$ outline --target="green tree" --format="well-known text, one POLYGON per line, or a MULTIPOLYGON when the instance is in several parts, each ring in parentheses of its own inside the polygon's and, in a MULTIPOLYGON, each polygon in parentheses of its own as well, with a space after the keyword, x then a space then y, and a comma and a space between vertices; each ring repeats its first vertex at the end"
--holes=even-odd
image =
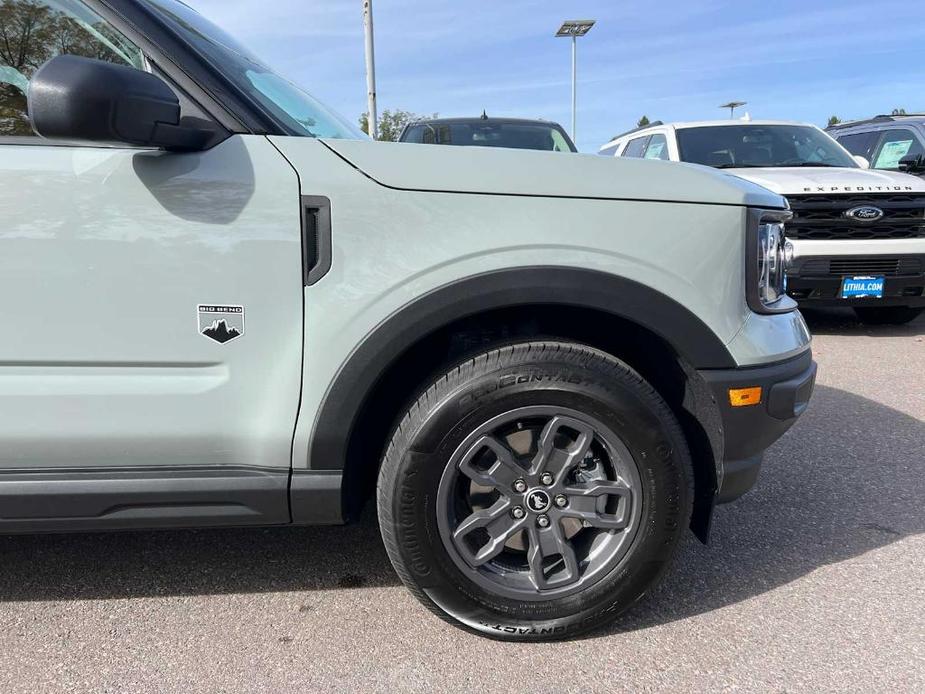
POLYGON ((650 121, 648 117, 644 115, 638 120, 637 125, 637 127, 644 127, 650 125, 650 121))
POLYGON ((829 126, 833 126, 841 123, 842 122, 840 118, 834 115, 828 119, 828 121, 827 125, 829 126))
POLYGON ((905 109, 903 108, 894 108, 891 114, 891 115, 896 116, 903 116, 907 115, 905 109))
MULTIPOLYGON (((393 110, 385 110, 380 114, 378 122, 378 140, 383 141, 397 141, 404 127, 411 122, 431 117, 435 118, 439 115, 435 113, 430 116, 415 114, 411 112, 397 109, 393 110)), ((369 126, 368 113, 363 113, 359 118, 359 126, 364 133, 369 134, 369 126)))

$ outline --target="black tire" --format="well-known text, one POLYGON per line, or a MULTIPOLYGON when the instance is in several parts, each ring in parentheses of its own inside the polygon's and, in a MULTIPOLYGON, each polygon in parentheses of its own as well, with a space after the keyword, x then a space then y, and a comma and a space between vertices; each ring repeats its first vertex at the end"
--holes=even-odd
POLYGON ((895 306, 889 307, 855 307, 854 311, 858 319, 863 323, 873 325, 900 325, 908 323, 917 318, 925 309, 921 307, 895 306))
MULTIPOLYGON (((490 637, 507 640, 556 640, 572 637, 608 623, 642 597, 664 573, 690 520, 693 495, 692 461, 682 430, 667 403, 636 371, 614 357, 587 346, 563 342, 532 342, 498 348, 460 364, 433 383, 410 408, 393 433, 382 463, 377 490, 379 519, 386 550, 401 580, 424 605, 447 622, 490 637), (587 523, 568 542, 574 545, 586 528, 593 542, 623 543, 611 562, 590 578, 587 574, 596 555, 577 562, 573 551, 570 564, 564 551, 554 564, 586 572, 569 594, 546 596, 537 582, 535 597, 523 600, 486 587, 481 569, 464 570, 454 553, 452 536, 442 535, 437 510, 445 476, 459 474, 453 457, 470 435, 506 412, 532 411, 540 407, 579 413, 621 439, 629 461, 620 462, 638 471, 638 491, 630 494, 621 514, 639 513, 631 536, 619 537, 630 530, 602 530, 587 523)), ((598 464, 589 449, 582 462, 560 477, 573 483, 577 474, 598 464)), ((531 545, 543 530, 529 524, 519 536, 531 545)), ((567 422, 543 440, 555 441, 568 427, 568 420, 553 416, 554 420, 567 422)), ((506 546, 497 560, 521 560, 506 546)), ((566 520, 556 521, 557 537, 564 538, 566 520)), ((529 523, 542 523, 525 496, 530 513, 529 523)), ((555 449, 556 454, 576 450, 579 444, 566 441, 572 448, 555 449)), ((556 510, 547 494, 549 518, 556 510)), ((505 582, 508 574, 502 571, 494 580, 505 582)), ((550 559, 544 547, 540 563, 550 559)), ((489 472, 501 464, 500 454, 489 472)), ((608 511, 593 511, 608 519, 608 511)))

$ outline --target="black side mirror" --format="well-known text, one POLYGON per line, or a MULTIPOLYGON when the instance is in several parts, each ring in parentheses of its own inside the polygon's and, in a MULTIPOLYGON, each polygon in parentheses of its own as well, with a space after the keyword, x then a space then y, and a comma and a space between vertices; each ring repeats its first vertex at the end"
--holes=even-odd
POLYGON ((33 130, 43 138, 97 142, 107 144, 159 147, 176 151, 202 150, 213 134, 207 130, 181 125, 179 100, 172 90, 158 77, 134 68, 72 55, 60 55, 44 63, 31 79, 28 94, 28 110, 33 130))
POLYGON ((925 172, 925 157, 922 155, 909 155, 900 159, 898 166, 899 170, 908 173, 918 173, 925 172))

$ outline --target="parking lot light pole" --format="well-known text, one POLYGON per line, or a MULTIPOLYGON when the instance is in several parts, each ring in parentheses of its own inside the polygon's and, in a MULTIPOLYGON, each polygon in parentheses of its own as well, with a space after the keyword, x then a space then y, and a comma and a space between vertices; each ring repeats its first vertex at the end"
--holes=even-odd
POLYGON ((368 133, 373 140, 378 139, 378 123, 376 99, 374 42, 372 0, 363 0, 363 9, 365 40, 365 49, 367 80, 368 118, 368 133))
POLYGON ((597 20, 566 20, 556 33, 556 37, 570 37, 572 41, 572 118, 571 135, 573 142, 576 141, 577 101, 577 38, 586 35, 595 24, 597 20))
POLYGON ((747 104, 747 102, 741 101, 731 101, 731 102, 718 106, 721 108, 730 108, 730 119, 734 118, 735 109, 747 104))
POLYGON ((572 36, 572 142, 575 142, 575 123, 578 111, 578 36, 572 36))

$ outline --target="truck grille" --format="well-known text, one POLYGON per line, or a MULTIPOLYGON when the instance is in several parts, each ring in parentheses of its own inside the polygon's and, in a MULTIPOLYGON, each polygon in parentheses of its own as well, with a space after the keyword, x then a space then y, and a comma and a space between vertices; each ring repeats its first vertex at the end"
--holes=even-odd
POLYGON ((904 194, 822 195, 793 195, 787 197, 795 217, 785 226, 788 238, 817 240, 838 239, 848 240, 865 239, 896 239, 925 238, 925 194, 904 194), (884 210, 884 217, 872 223, 859 222, 844 217, 846 210, 863 205, 871 205, 884 210))
POLYGON ((922 261, 915 257, 859 256, 855 257, 809 259, 799 267, 799 275, 805 277, 869 275, 898 276, 922 274, 923 270, 922 261))

